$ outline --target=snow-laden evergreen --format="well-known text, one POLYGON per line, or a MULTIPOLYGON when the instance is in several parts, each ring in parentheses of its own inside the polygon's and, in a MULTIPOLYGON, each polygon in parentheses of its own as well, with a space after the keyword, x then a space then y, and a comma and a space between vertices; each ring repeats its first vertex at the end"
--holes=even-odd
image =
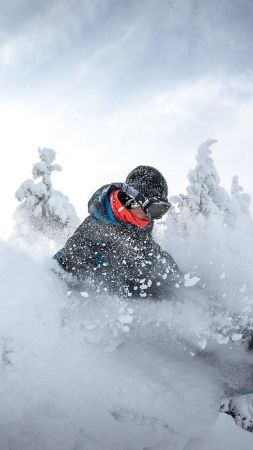
POLYGON ((57 153, 53 150, 47 148, 39 149, 38 150, 40 161, 34 164, 32 172, 34 180, 41 180, 37 182, 30 179, 23 182, 16 193, 16 198, 21 204, 15 212, 16 230, 17 235, 29 241, 39 239, 41 235, 59 241, 64 241, 73 231, 77 227, 79 220, 73 206, 62 192, 53 189, 51 176, 54 171, 61 171, 61 166, 57 164, 53 164, 57 153))
POLYGON ((246 229, 249 233, 253 233, 253 225, 251 216, 250 211, 251 198, 249 194, 245 193, 243 187, 239 183, 239 178, 236 174, 232 179, 231 187, 232 207, 232 224, 236 227, 243 229, 246 229))
POLYGON ((198 147, 196 158, 197 163, 195 168, 189 171, 188 178, 189 184, 186 188, 186 195, 182 195, 179 197, 173 196, 171 200, 179 204, 180 212, 180 218, 181 226, 182 228, 183 217, 185 217, 183 231, 191 225, 194 217, 199 216, 207 218, 210 217, 222 217, 225 224, 230 224, 232 211, 231 198, 225 189, 220 184, 220 178, 214 164, 211 154, 211 146, 217 142, 215 139, 209 139, 198 147))

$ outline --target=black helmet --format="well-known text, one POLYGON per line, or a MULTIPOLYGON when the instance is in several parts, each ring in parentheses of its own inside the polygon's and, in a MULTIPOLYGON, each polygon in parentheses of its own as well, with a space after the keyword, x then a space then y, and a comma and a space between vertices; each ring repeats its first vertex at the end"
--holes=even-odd
POLYGON ((163 198, 167 198, 168 194, 168 187, 165 179, 161 173, 156 169, 150 166, 138 166, 129 173, 126 179, 126 184, 133 187, 147 198, 156 197, 163 198))

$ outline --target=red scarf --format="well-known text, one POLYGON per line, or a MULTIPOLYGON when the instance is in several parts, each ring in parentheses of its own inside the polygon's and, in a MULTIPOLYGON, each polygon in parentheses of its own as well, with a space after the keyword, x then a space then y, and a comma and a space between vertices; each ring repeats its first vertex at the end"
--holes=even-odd
POLYGON ((123 206, 118 197, 118 193, 121 191, 119 189, 113 191, 110 196, 110 204, 113 214, 115 218, 124 223, 129 223, 136 226, 140 228, 144 228, 146 226, 150 223, 149 219, 141 219, 134 216, 131 212, 132 211, 125 208, 123 208, 120 212, 119 209, 123 206))

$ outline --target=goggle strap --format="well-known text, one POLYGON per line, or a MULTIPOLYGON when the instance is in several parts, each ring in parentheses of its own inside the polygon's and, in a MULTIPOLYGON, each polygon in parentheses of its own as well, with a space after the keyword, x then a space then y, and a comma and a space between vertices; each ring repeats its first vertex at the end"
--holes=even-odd
POLYGON ((122 187, 122 191, 124 192, 131 197, 142 206, 145 202, 147 200, 145 196, 141 194, 141 193, 131 186, 130 186, 125 183, 123 183, 122 187))
POLYGON ((144 203, 142 205, 143 209, 150 203, 150 199, 145 199, 144 203))
POLYGON ((134 199, 132 198, 130 198, 127 202, 118 209, 118 212, 120 212, 124 209, 128 207, 131 203, 131 201, 132 203, 134 199))
POLYGON ((125 183, 123 183, 122 186, 122 191, 124 192, 133 198, 135 198, 139 193, 138 191, 131 186, 130 186, 125 183))

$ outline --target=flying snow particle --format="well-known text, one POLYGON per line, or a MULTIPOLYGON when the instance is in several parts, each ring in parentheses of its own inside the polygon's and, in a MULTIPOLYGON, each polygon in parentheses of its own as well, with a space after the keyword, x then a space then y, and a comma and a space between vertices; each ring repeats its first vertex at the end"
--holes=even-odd
POLYGON ((244 283, 239 290, 241 293, 244 293, 246 289, 246 284, 244 283))
POLYGON ((131 323, 133 321, 133 317, 132 316, 128 314, 129 315, 125 314, 127 315, 123 315, 119 317, 119 321, 123 324, 131 323))
POLYGON ((235 342, 236 341, 238 341, 242 339, 243 335, 238 333, 236 333, 232 336, 231 340, 235 342))
POLYGON ((206 339, 204 339, 198 343, 198 346, 202 349, 200 350, 204 350, 206 347, 207 343, 206 339))
POLYGON ((194 277, 190 278, 190 274, 188 273, 184 275, 184 285, 187 287, 191 287, 197 284, 200 279, 198 277, 194 277))

